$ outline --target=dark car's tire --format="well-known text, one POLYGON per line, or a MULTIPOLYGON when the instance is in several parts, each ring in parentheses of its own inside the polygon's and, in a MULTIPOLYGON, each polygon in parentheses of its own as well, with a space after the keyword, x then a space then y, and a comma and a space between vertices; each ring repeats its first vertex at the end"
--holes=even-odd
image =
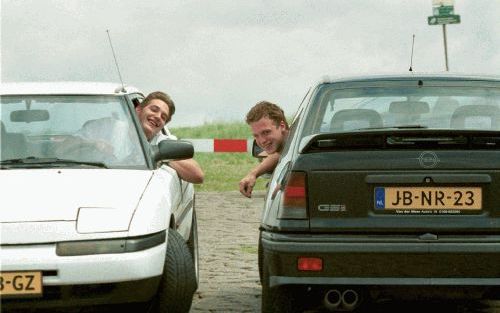
POLYGON ((177 231, 170 229, 168 232, 168 242, 163 276, 159 286, 157 294, 153 300, 151 313, 174 313, 189 312, 192 302, 193 294, 196 288, 196 279, 191 254, 187 245, 183 238, 177 231))
POLYGON ((260 283, 262 284, 263 282, 263 256, 262 237, 262 231, 259 232, 258 247, 258 266, 260 283))
POLYGON ((301 305, 297 286, 288 286, 286 285, 269 288, 269 274, 266 267, 264 267, 263 275, 262 290, 262 313, 298 313, 303 312, 301 305))
POLYGON ((188 240, 187 243, 193 262, 193 266, 195 274, 196 285, 195 290, 198 288, 199 284, 199 253, 198 236, 197 221, 196 212, 194 208, 193 209, 192 221, 190 235, 188 240))

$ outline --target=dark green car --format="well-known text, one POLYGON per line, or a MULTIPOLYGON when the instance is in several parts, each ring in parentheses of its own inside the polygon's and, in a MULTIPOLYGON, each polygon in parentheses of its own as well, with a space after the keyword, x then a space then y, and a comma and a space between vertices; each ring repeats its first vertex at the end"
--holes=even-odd
POLYGON ((291 126, 290 135, 280 161, 271 179, 262 217, 259 245, 259 267, 262 283, 263 312, 298 312, 325 307, 333 311, 352 311, 371 300, 384 299, 418 299, 425 298, 480 299, 500 297, 500 77, 459 76, 450 74, 422 75, 409 73, 404 75, 362 77, 322 81, 310 90, 300 106, 291 126))

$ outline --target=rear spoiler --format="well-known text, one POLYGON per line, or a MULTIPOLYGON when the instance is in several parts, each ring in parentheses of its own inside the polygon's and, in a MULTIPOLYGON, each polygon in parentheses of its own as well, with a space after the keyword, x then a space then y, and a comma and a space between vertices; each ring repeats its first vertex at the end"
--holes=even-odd
POLYGON ((414 129, 408 130, 382 129, 380 130, 363 130, 355 132, 349 132, 327 133, 310 135, 303 138, 300 143, 299 152, 303 154, 328 151, 349 150, 369 150, 392 149, 403 149, 407 148, 422 149, 449 149, 453 148, 468 149, 491 149, 495 150, 500 149, 500 131, 474 130, 454 130, 444 129, 440 130, 432 129, 414 129))

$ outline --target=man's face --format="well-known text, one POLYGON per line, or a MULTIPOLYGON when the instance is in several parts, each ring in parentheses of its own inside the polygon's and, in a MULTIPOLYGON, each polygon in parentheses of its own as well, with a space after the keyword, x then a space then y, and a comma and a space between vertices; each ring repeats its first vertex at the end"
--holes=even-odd
POLYGON ((249 124, 251 128, 254 138, 257 144, 269 154, 280 151, 283 145, 287 131, 285 124, 282 120, 278 126, 273 121, 267 117, 264 117, 259 120, 255 122, 249 124))
POLYGON ((137 106, 136 110, 139 120, 139 121, 148 140, 151 140, 165 125, 169 115, 169 108, 167 104, 161 100, 157 99, 152 99, 145 107, 137 106))

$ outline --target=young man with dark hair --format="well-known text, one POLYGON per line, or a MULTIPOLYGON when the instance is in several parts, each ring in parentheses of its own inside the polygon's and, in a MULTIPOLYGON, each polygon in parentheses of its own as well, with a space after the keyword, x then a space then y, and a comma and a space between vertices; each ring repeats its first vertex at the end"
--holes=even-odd
POLYGON ((254 186, 257 178, 265 173, 273 171, 277 164, 286 139, 290 130, 282 109, 275 104, 267 101, 262 101, 258 103, 247 113, 246 120, 252 131, 253 136, 258 146, 262 148, 267 153, 267 157, 247 174, 239 183, 240 192, 245 196, 250 198, 254 186))
MULTIPOLYGON (((174 135, 166 135, 161 132, 164 127, 170 120, 175 111, 175 105, 171 98, 166 94, 157 90, 156 92, 150 93, 140 104, 136 106, 136 112, 147 139, 153 146, 162 140, 167 139, 177 139, 174 135)), ((185 159, 187 160, 170 161, 169 166, 175 170, 180 178, 188 182, 199 184, 203 182, 204 178, 204 174, 198 163, 193 159, 185 159)))

